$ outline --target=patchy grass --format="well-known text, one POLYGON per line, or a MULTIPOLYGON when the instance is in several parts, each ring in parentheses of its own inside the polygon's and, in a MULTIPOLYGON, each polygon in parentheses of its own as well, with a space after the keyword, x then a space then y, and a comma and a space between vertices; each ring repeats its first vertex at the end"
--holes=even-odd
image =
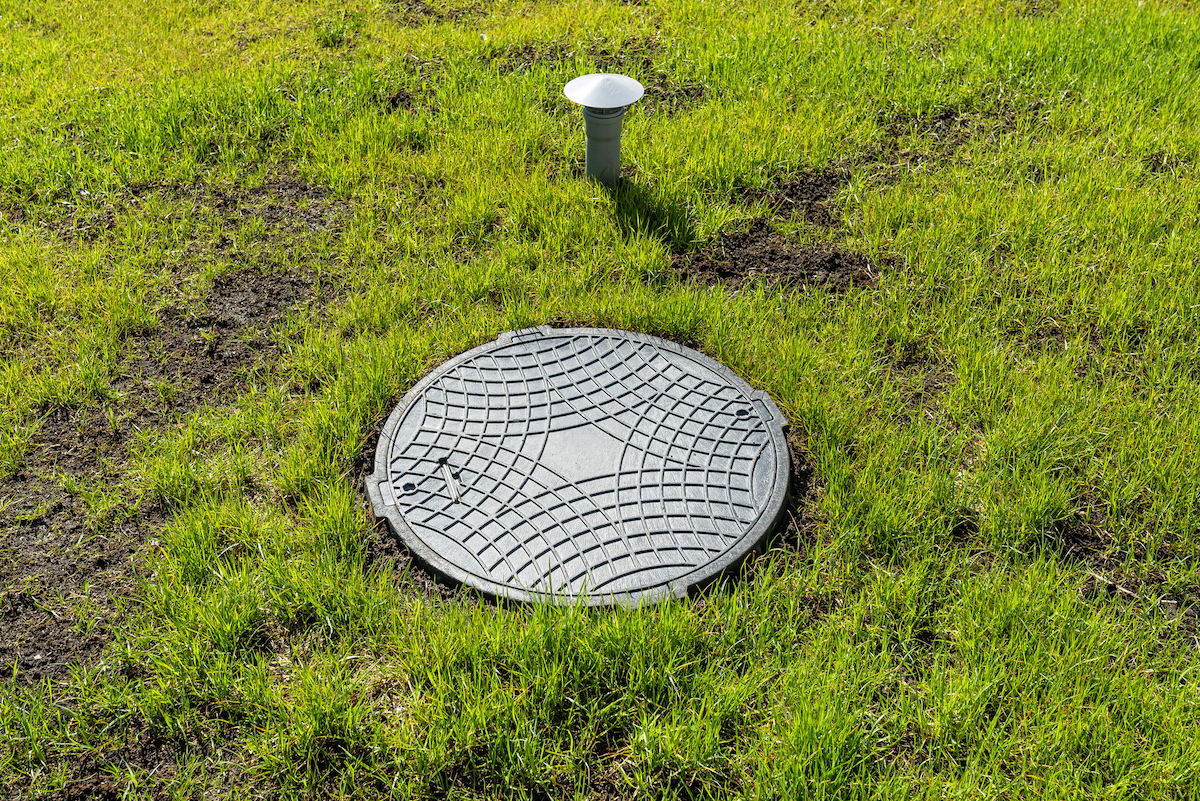
POLYGON ((1191 798, 1200 794, 1196 669, 1200 661, 1200 270, 1200 23, 1188 4, 920 3, 403 2, 182 4, 0 1, 0 794, 15 798, 354 797, 438 798, 1013 797, 1191 798), (635 329, 694 345, 770 392, 790 419, 797 501, 775 546, 734 581, 694 598, 636 611, 498 607, 433 583, 371 518, 361 484, 381 421, 397 398, 435 363, 506 331, 549 322, 635 329), (623 185, 611 192, 581 180, 582 117, 560 97, 566 79, 595 68, 629 71, 649 87, 627 118, 623 185))

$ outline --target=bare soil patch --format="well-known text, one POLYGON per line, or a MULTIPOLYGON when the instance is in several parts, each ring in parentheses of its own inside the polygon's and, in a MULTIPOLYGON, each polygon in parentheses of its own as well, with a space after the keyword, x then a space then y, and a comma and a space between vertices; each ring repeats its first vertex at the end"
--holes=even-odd
POLYGON ((1177 181, 1181 173, 1195 172, 1196 165, 1177 154, 1165 151, 1155 151, 1142 159, 1143 166, 1146 171, 1155 175, 1168 175, 1177 181))
POLYGON ((411 53, 407 53, 401 61, 401 70, 399 74, 400 85, 384 86, 374 100, 374 104, 381 112, 391 114, 424 112, 435 115, 438 111, 438 105, 433 101, 434 91, 432 87, 442 69, 442 62, 441 58, 423 59, 411 53))
POLYGON ((0 486, 0 620, 0 672, 25 681, 66 678, 71 664, 93 658, 110 638, 121 601, 134 590, 132 556, 165 517, 164 509, 146 508, 118 488, 137 432, 158 428, 204 403, 216 403, 229 398, 253 376, 269 370, 278 353, 270 328, 292 304, 312 296, 308 280, 292 275, 236 274, 216 281, 207 299, 208 310, 192 316, 174 308, 161 312, 159 329, 128 338, 128 354, 110 384, 108 399, 79 408, 49 408, 15 476, 0 486))
POLYGON ((1017 17, 1028 18, 1040 18, 1052 15, 1057 12, 1060 3, 1055 0, 1016 0, 1011 7, 1017 17))
POLYGON ((144 723, 135 719, 126 734, 124 742, 113 747, 93 752, 68 765, 65 786, 57 793, 45 797, 54 801, 80 801, 88 799, 107 801, 128 798, 134 790, 140 791, 137 797, 158 801, 173 797, 168 792, 171 783, 177 778, 179 762, 187 756, 215 757, 214 746, 203 738, 194 738, 187 741, 164 738, 147 728, 144 723), (142 782, 135 786, 120 778, 115 778, 108 766, 113 766, 119 769, 136 768, 143 776, 142 782))
MULTIPOLYGON (((1077 378, 1099 383, 1114 379, 1122 379, 1140 384, 1146 374, 1144 355, 1155 335, 1148 321, 1133 319, 1105 325, 1091 313, 1085 311, 1067 313, 1054 317, 1042 316, 1033 319, 1013 317, 1002 330, 1002 335, 1027 357, 1033 359, 1048 354, 1065 354, 1072 342, 1078 340, 1083 346, 1074 357, 1073 373, 1077 378)), ((1184 370, 1179 376, 1182 381, 1193 380, 1198 374, 1184 370)))
MULTIPOLYGON (((226 231, 236 232, 241 225, 254 221, 262 222, 264 229, 264 242, 270 245, 266 252, 276 252, 289 244, 318 233, 337 234, 352 211, 350 202, 334 195, 328 188, 312 184, 293 174, 284 173, 271 176, 261 186, 249 187, 234 186, 224 187, 203 184, 138 187, 136 194, 158 192, 182 206, 199 220, 219 220, 226 231)), ((226 233, 214 242, 198 238, 191 242, 184 256, 201 253, 206 249, 219 253, 235 250, 235 241, 226 233)))
POLYGON ((256 216, 275 228, 290 233, 311 233, 336 227, 350 211, 348 201, 337 199, 327 187, 311 184, 294 176, 278 175, 259 186, 246 190, 214 193, 216 209, 238 217, 256 216))
POLYGON ((596 39, 582 45, 552 40, 535 40, 495 47, 485 54, 484 58, 501 74, 507 74, 530 71, 536 67, 552 66, 556 67, 581 60, 593 61, 598 71, 611 72, 619 71, 628 72, 638 68, 653 68, 653 56, 660 49, 656 39, 643 37, 612 41, 605 39, 596 39))
POLYGON ((399 89, 385 96, 380 98, 379 104, 381 108, 389 112, 408 111, 415 111, 420 105, 417 94, 406 89, 399 89))
POLYGON ((684 277, 706 284, 721 284, 735 291, 751 280, 764 281, 774 285, 803 289, 818 286, 840 292, 855 286, 873 286, 886 264, 861 254, 844 250, 831 245, 797 245, 775 230, 763 219, 754 222, 749 231, 723 234, 715 243, 695 254, 675 256, 674 266, 684 277))
MULTIPOLYGON (((891 112, 880 117, 879 122, 889 140, 897 140, 909 135, 921 136, 939 148, 943 154, 951 152, 973 138, 988 138, 994 140, 1013 129, 1022 113, 1014 107, 1006 105, 990 108, 961 104, 938 109, 927 114, 917 115, 904 112, 891 112)), ((1029 109, 1029 113, 1035 113, 1041 108, 1036 104, 1029 109)))
POLYGON ((670 76, 665 70, 655 69, 653 73, 648 73, 643 80, 645 95, 639 106, 642 112, 648 115, 658 115, 671 116, 687 109, 701 104, 707 96, 707 88, 702 84, 692 81, 679 81, 670 76))
POLYGON ((834 216, 833 199, 848 183, 852 174, 848 165, 838 164, 820 171, 801 174, 783 179, 767 190, 742 190, 738 193, 744 201, 755 202, 765 198, 768 206, 773 212, 786 217, 802 219, 813 225, 828 229, 838 228, 838 223, 834 216))
POLYGON ((1138 613, 1145 615, 1160 615, 1177 624, 1175 642, 1185 644, 1193 650, 1200 650, 1200 583, 1190 582, 1182 584, 1169 582, 1163 573, 1156 571, 1144 576, 1135 576, 1124 572, 1115 560, 1093 555, 1083 561, 1088 570, 1088 577, 1080 588, 1080 595, 1084 600, 1112 599, 1138 613))

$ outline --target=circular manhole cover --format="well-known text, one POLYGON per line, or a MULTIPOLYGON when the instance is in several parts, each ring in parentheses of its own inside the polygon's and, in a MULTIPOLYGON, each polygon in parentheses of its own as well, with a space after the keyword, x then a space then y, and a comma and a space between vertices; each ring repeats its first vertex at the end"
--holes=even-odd
POLYGON ((654 337, 616 330, 539 328, 510 333, 446 362, 420 381, 393 411, 381 434, 368 490, 376 515, 385 518, 421 563, 442 576, 506 599, 631 604, 685 594, 761 547, 783 513, 788 491, 789 461, 781 414, 766 394, 751 387, 725 367, 692 350, 654 337))

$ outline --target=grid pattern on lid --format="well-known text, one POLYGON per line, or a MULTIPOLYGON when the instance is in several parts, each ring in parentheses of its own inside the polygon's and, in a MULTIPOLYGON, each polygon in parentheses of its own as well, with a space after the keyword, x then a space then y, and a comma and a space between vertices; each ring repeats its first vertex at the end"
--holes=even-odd
POLYGON ((618 331, 541 331, 500 340, 457 359, 422 382, 394 414, 380 442, 377 467, 381 516, 403 520, 398 532, 461 570, 458 580, 559 597, 627 595, 657 588, 686 576, 737 547, 766 515, 774 519, 784 499, 779 484, 780 438, 771 436, 779 422, 762 413, 770 402, 707 358, 653 338, 618 331))

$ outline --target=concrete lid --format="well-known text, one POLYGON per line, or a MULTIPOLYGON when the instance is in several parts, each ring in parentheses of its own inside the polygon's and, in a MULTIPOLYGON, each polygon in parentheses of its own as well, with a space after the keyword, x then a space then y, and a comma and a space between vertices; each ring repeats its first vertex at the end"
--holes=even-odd
POLYGON ((605 109, 623 107, 635 102, 643 96, 644 89, 641 83, 632 78, 616 74, 594 73, 575 78, 564 86, 564 95, 574 103, 588 107, 605 109))
POLYGON ((394 409, 381 434, 367 488, 377 517, 385 518, 419 563, 446 579, 509 600, 634 605, 686 594, 739 564, 750 551, 760 550, 784 514, 790 469, 782 415, 766 393, 754 389, 723 365, 676 343, 624 330, 540 328, 508 333, 441 365, 419 382, 394 409))

